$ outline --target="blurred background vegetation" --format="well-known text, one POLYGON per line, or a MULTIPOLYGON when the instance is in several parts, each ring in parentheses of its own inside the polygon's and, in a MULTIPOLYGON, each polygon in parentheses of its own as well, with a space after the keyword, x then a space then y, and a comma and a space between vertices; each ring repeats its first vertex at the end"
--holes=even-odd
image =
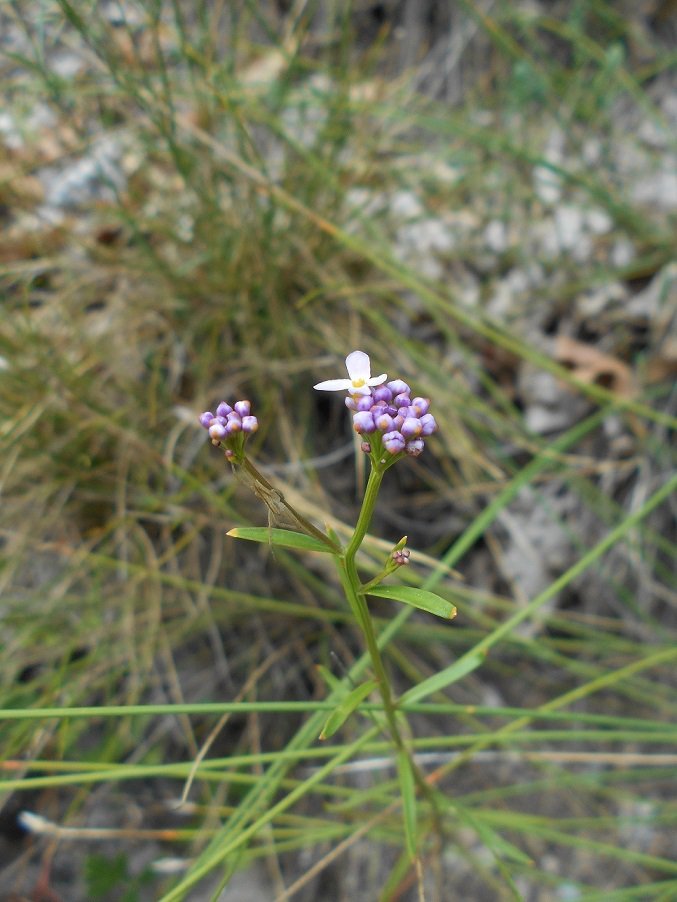
MULTIPOLYGON (((387 657, 398 692, 439 671, 538 596, 540 611, 499 641, 480 670, 433 697, 443 709, 413 716, 415 736, 430 738, 431 765, 456 768, 439 787, 459 808, 440 836, 429 826, 427 893, 431 899, 669 899, 677 896, 674 651, 675 644, 674 497, 633 521, 674 473, 675 361, 677 162, 677 10, 673 1, 411 0, 385 2, 168 0, 5 0, 0 6, 0 649, 0 708, 13 709, 232 701, 314 701, 328 694, 318 663, 342 679, 362 650, 327 562, 224 538, 231 526, 267 522, 261 505, 237 484, 197 423, 197 414, 224 399, 250 398, 261 426, 249 447, 264 471, 307 517, 346 536, 358 510, 363 474, 342 402, 311 391, 313 382, 342 375, 344 355, 361 347, 376 367, 432 399, 440 430, 420 457, 390 471, 363 566, 376 572, 384 551, 405 533, 414 552, 408 580, 430 581, 460 609, 452 625, 412 616, 388 645, 387 657), (504 709, 556 710, 567 692, 566 720, 529 720, 513 736, 459 759, 451 748, 520 721, 504 709), (608 552, 575 571, 583 556, 611 535, 608 552)), ((257 752, 281 752, 304 717, 280 710, 234 713, 216 734, 208 758, 246 757, 193 787, 191 809, 173 810, 191 765, 217 723, 216 714, 6 719, 1 721, 0 871, 5 891, 42 900, 159 899, 173 884, 156 863, 199 855, 216 824, 246 799, 247 777, 266 771, 257 752), (29 835, 20 813, 29 809, 57 826, 46 836, 29 835)), ((334 775, 333 796, 309 791, 289 816, 257 834, 232 866, 249 870, 243 898, 415 899, 396 811, 363 839, 358 829, 398 795, 386 760, 334 775)), ((185 897, 198 900, 219 891, 207 880, 185 897)), ((364 722, 355 718, 337 739, 359 737, 364 722)), ((384 627, 397 612, 385 602, 374 608, 384 627)), ((299 763, 286 778, 301 779, 313 762, 299 763)))

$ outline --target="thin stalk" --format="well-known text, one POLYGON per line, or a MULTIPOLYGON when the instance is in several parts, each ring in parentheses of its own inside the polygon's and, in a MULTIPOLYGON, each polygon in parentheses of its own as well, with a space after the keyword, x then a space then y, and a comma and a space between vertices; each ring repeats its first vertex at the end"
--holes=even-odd
POLYGON ((346 597, 363 633, 374 672, 377 680, 390 735, 397 749, 407 755, 410 761, 414 778, 420 790, 430 800, 435 812, 435 802, 432 790, 413 758, 402 736, 397 720, 397 705, 392 695, 390 685, 366 600, 363 586, 359 577, 355 561, 357 553, 369 528, 383 477, 389 465, 382 465, 376 459, 371 458, 371 469, 360 512, 354 532, 343 557, 337 560, 340 578, 346 597))
POLYGON ((334 554, 341 554, 341 548, 324 533, 315 526, 288 503, 281 492, 274 487, 258 470, 247 457, 242 457, 232 461, 233 467, 238 476, 268 508, 270 521, 291 526, 317 539, 330 548, 334 554))
POLYGON ((354 566, 355 558, 370 525, 385 469, 375 464, 372 459, 371 469, 360 512, 354 533, 346 549, 345 556, 346 564, 354 566))

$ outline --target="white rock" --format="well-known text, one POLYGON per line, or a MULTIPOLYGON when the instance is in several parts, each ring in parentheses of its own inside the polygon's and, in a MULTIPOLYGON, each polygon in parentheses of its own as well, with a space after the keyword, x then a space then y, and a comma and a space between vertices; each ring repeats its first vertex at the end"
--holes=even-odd
POLYGON ((39 174, 45 191, 45 207, 65 210, 77 208, 97 200, 114 201, 117 192, 124 187, 125 178, 120 166, 121 149, 118 143, 110 139, 104 139, 95 144, 88 155, 76 160, 64 168, 49 167, 39 174))
POLYGON ((561 250, 570 251, 576 248, 580 243, 582 239, 584 230, 584 216, 582 210, 578 207, 571 205, 559 205, 555 211, 555 227, 557 234, 558 243, 561 250))
POLYGON ((550 133, 543 154, 545 164, 536 166, 533 173, 533 182, 535 193, 544 204, 553 205, 559 202, 562 192, 562 180, 559 174, 551 168, 561 166, 565 157, 566 135, 561 129, 555 128, 550 133))
POLYGON ((614 267, 623 268, 629 265, 636 258, 636 250, 632 241, 626 237, 621 237, 614 242, 609 254, 610 260, 614 267))
POLYGON ((504 320, 514 311, 514 294, 507 280, 500 280, 493 286, 493 290, 487 302, 487 313, 492 317, 497 319, 504 320))
POLYGON ((586 318, 595 318, 612 308, 616 308, 627 301, 628 292, 624 285, 619 282, 611 282, 578 297, 577 312, 586 318))
POLYGON ((582 160, 589 166, 597 165, 600 161, 602 153, 602 145, 598 138, 593 137, 585 140, 582 146, 581 152, 582 160))
POLYGON ((674 314, 677 309, 677 263, 671 263, 662 268, 645 288, 628 302, 627 307, 628 315, 646 320, 655 325, 665 329, 668 321, 674 314))
POLYGON ((534 168, 533 177, 533 184, 535 193, 542 203, 551 206, 555 205, 560 200, 562 192, 561 176, 545 165, 540 165, 534 168))
POLYGON ((394 193, 390 199, 390 212, 393 217, 402 220, 407 220, 423 216, 425 212, 420 200, 413 192, 402 190, 394 193))
POLYGON ((609 214, 604 210, 596 208, 591 208, 585 212, 584 218, 587 229, 595 235, 601 235, 606 234, 612 230, 613 226, 613 221, 609 214))
POLYGON ((669 211, 677 209, 677 164, 638 179, 631 190, 632 200, 636 203, 669 211))
POLYGON ((18 150, 25 144, 19 127, 11 113, 6 110, 0 110, 0 138, 7 149, 14 150, 18 150))
POLYGON ((67 52, 63 53, 57 54, 51 59, 50 68, 63 79, 68 80, 72 80, 84 70, 85 66, 85 58, 80 54, 67 52))
POLYGON ((519 392, 525 408, 524 418, 526 428, 535 434, 546 434, 569 428, 589 411, 590 403, 583 395, 573 393, 551 373, 543 371, 525 363, 521 366, 518 379, 519 392))
POLYGON ((444 268, 437 256, 447 253, 453 249, 456 243, 453 235, 439 219, 426 219, 410 223, 399 228, 396 233, 395 239, 398 255, 404 260, 412 265, 421 274, 430 279, 440 279, 444 273, 444 268))
POLYGON ((492 220, 487 226, 484 232, 484 242, 488 249, 496 254, 500 254, 504 253, 508 246, 508 232, 505 221, 499 220, 492 220))

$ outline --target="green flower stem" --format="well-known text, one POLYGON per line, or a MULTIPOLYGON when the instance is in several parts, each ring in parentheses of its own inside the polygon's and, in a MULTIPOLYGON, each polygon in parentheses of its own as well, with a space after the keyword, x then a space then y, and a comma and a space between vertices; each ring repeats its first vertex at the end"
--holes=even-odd
POLYGON ((346 563, 354 564, 355 557, 367 533, 373 514, 384 473, 386 468, 378 465, 372 460, 371 469, 360 512, 354 533, 346 549, 345 556, 346 563))
POLYGON ((397 706, 393 697, 365 596, 365 589, 360 580, 356 565, 356 555, 369 529, 384 474, 397 461, 397 456, 381 458, 382 449, 379 445, 370 456, 371 470, 357 523, 352 538, 344 551, 336 541, 323 533, 287 503, 283 495, 264 477, 243 453, 230 461, 238 476, 268 508, 271 520, 287 524, 321 541, 331 549, 335 556, 342 586, 352 612, 364 636, 372 665, 378 683, 389 733, 397 749, 408 756, 415 780, 420 790, 432 803, 435 811, 434 796, 432 789, 415 763, 404 741, 397 719, 397 706))
POLYGON ((359 578, 355 561, 357 553, 369 528, 383 477, 391 462, 384 464, 372 457, 371 462, 372 466, 355 530, 343 557, 338 559, 339 574, 343 588, 350 606, 363 633, 381 696, 387 723, 391 737, 398 750, 404 752, 409 758, 414 778, 422 793, 434 804, 434 794, 412 757, 404 741, 397 719, 397 707, 392 695, 390 685, 378 644, 365 596, 363 586, 359 578))

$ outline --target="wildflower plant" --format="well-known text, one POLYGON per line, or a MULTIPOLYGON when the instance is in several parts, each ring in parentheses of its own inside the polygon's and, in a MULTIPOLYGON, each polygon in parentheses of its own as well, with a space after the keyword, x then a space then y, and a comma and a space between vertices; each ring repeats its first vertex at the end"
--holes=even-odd
POLYGON ((409 586, 382 584, 396 571, 410 562, 406 535, 390 551, 379 574, 366 583, 360 578, 356 558, 369 529, 385 472, 398 462, 409 457, 418 457, 424 450, 425 440, 438 429, 428 399, 411 395, 410 385, 399 379, 388 381, 387 373, 372 378, 369 356, 356 349, 345 359, 349 377, 320 382, 313 387, 319 391, 346 392, 345 404, 352 415, 354 429, 361 438, 361 449, 370 461, 370 472, 357 521, 349 541, 343 546, 333 531, 322 532, 289 504, 284 497, 258 470, 246 454, 246 439, 259 427, 248 400, 237 401, 233 406, 221 401, 214 413, 207 411, 198 418, 215 446, 221 447, 236 473, 268 507, 270 527, 232 528, 229 536, 333 555, 346 599, 363 636, 374 676, 353 689, 328 716, 319 738, 330 738, 372 691, 379 691, 383 707, 382 726, 394 744, 403 803, 405 833, 409 854, 418 865, 415 809, 417 793, 434 803, 434 794, 407 747, 408 727, 393 692, 381 655, 367 600, 368 594, 401 602, 447 619, 455 617, 456 609, 450 602, 431 592, 409 586), (286 528, 272 528, 273 522, 286 528))

